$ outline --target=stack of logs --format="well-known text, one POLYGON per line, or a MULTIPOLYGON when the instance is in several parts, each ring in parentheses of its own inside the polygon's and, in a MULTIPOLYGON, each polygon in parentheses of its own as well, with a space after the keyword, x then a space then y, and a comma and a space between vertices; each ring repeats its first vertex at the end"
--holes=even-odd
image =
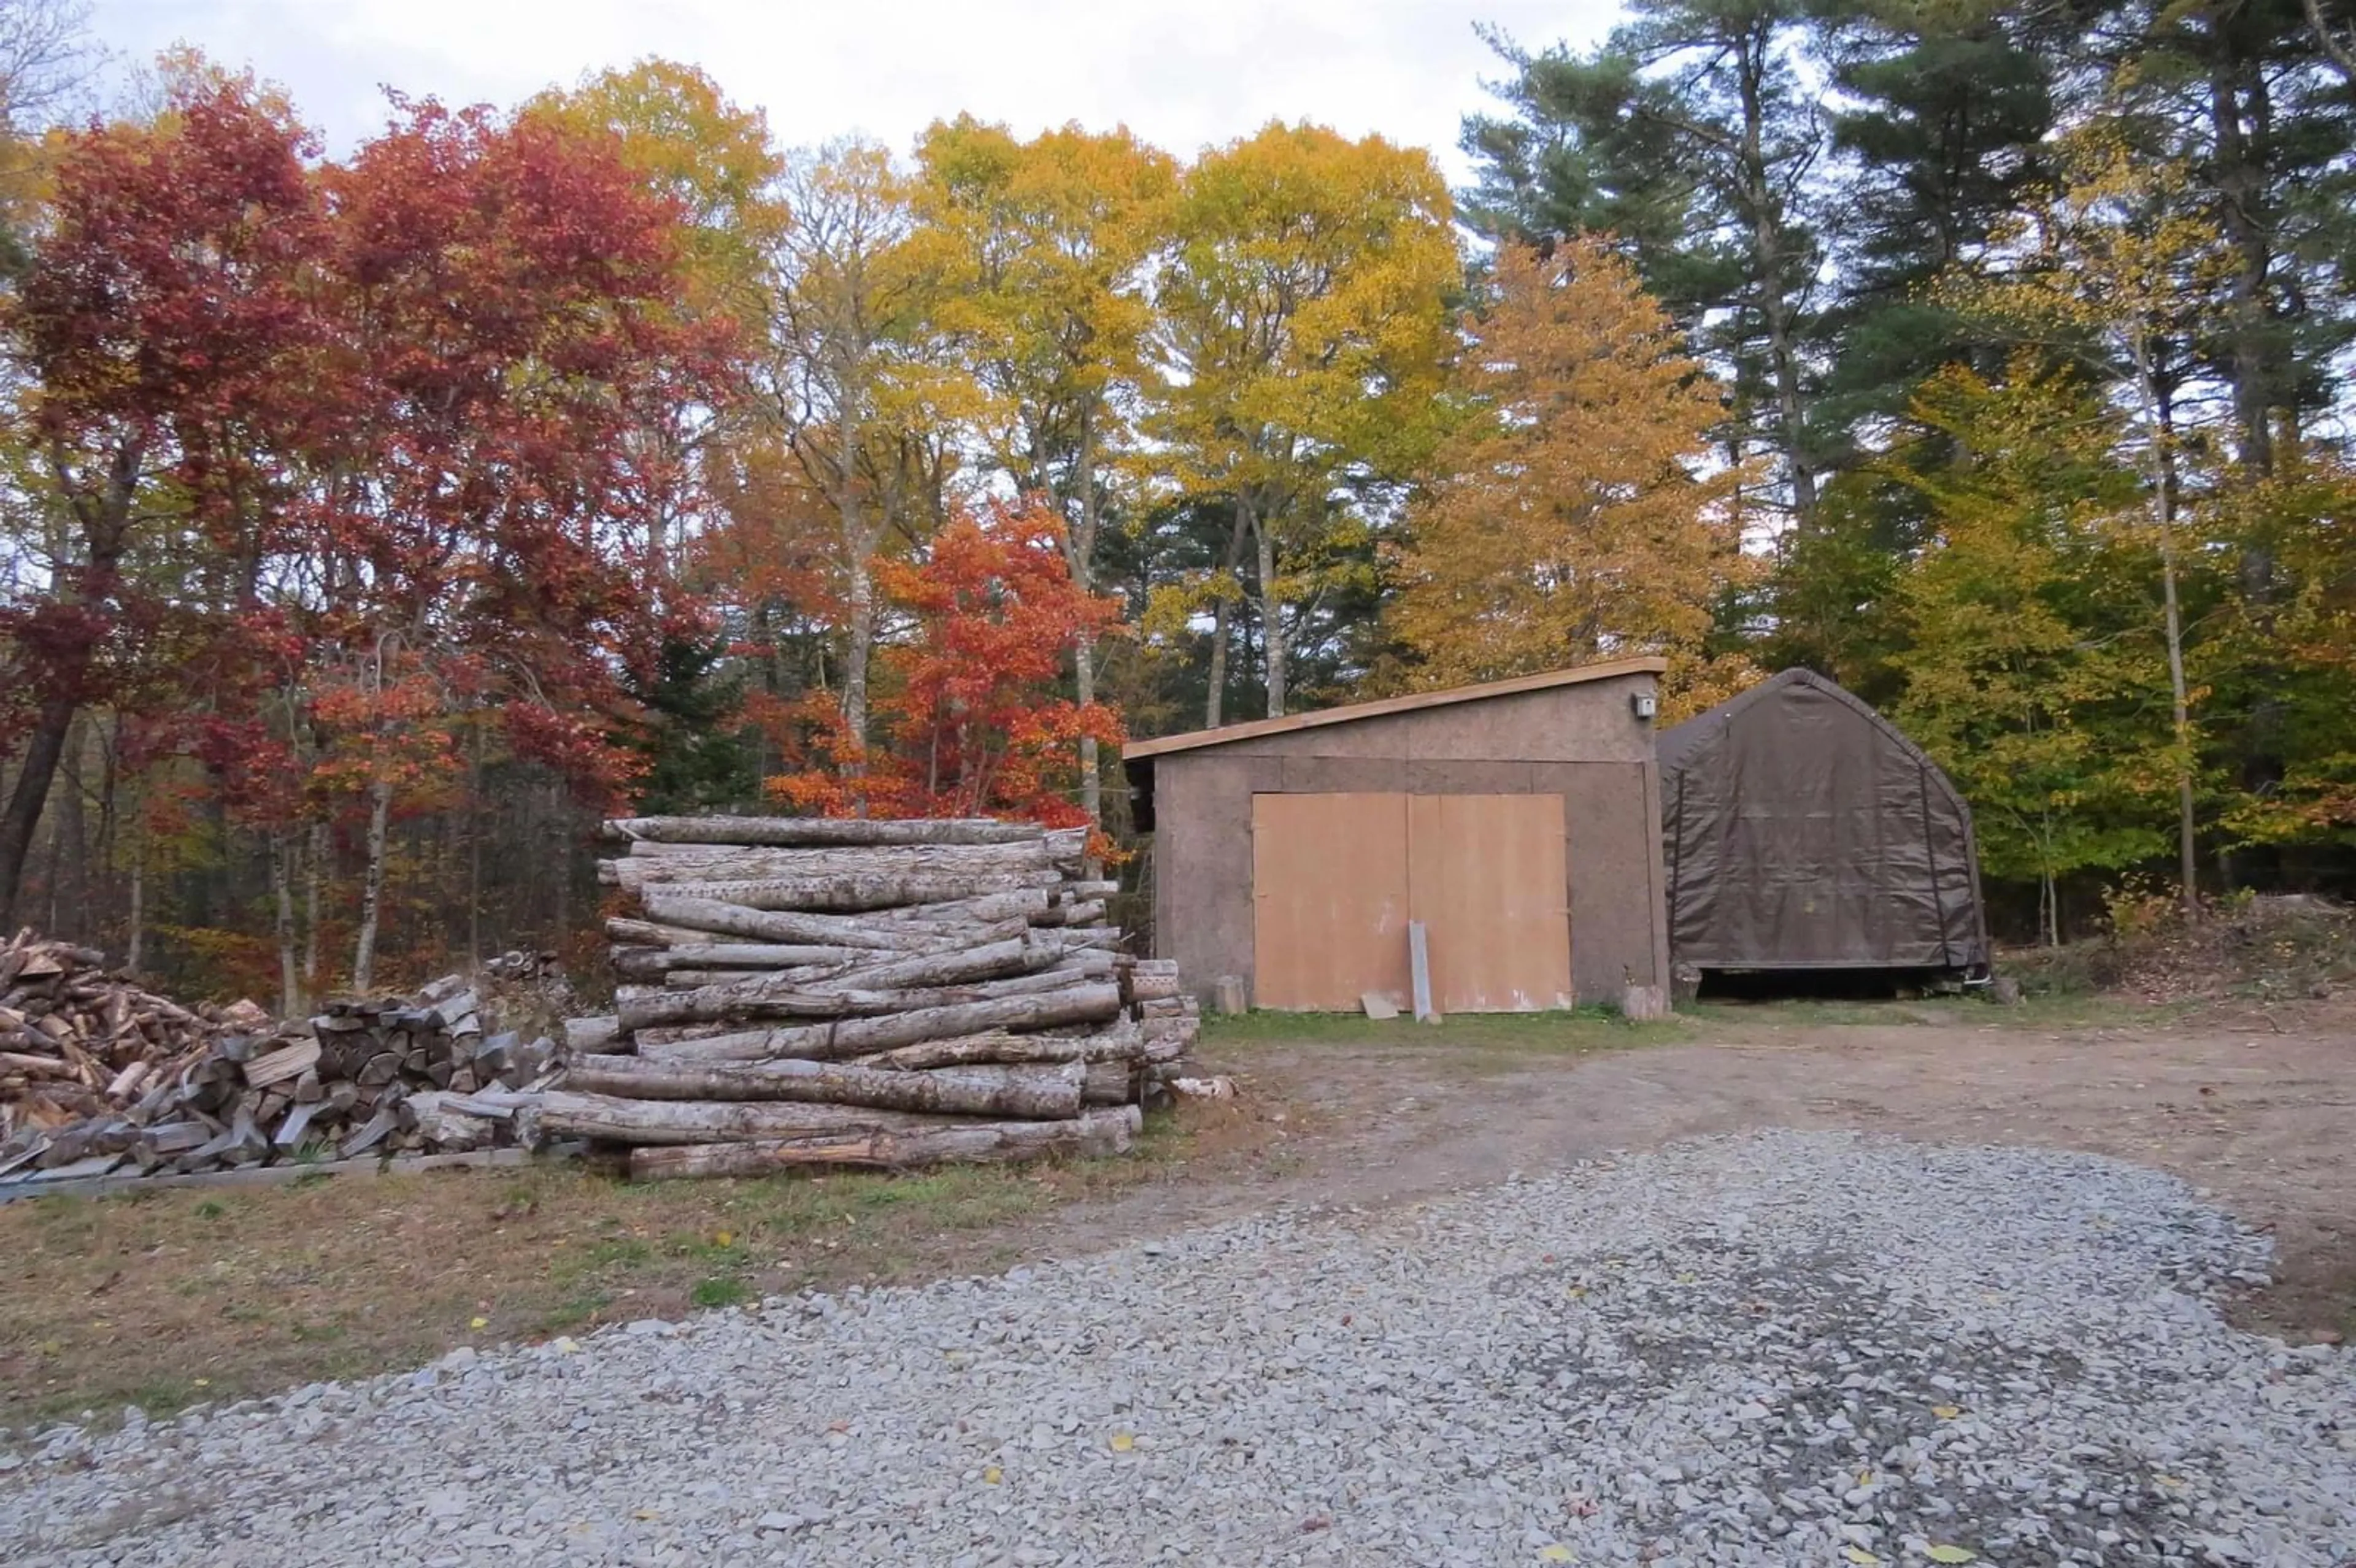
POLYGON ((0 1146, 0 1182, 14 1186, 113 1174, 179 1174, 287 1162, 455 1151, 533 1140, 530 1092, 545 1086, 553 1048, 546 1039, 527 1043, 513 1034, 485 1034, 474 994, 455 976, 437 983, 413 1000, 400 997, 332 1002, 306 1023, 265 1033, 211 1030, 188 1051, 150 1060, 145 1075, 124 1068, 101 1102, 71 1119, 27 1118, 0 1146))
POLYGON ((1085 833, 992 821, 653 817, 607 824, 628 853, 600 867, 636 911, 607 922, 618 987, 616 1015, 571 1022, 565 1083, 540 1099, 543 1130, 626 1149, 636 1177, 740 1175, 801 1167, 903 1167, 1126 1151, 1141 1125, 1141 1107, 1195 1038, 1195 1003, 1181 997, 1175 966, 1123 955, 1105 908, 1117 885, 1087 874, 1085 833))

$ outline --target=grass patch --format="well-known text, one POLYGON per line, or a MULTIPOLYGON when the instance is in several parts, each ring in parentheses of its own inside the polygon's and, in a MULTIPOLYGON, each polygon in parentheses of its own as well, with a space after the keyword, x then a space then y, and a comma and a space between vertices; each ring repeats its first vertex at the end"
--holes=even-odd
POLYGON ((1405 1019, 1376 1021, 1356 1014, 1262 1011, 1205 1019, 1202 1040, 1210 1046, 1332 1043, 1409 1050, 1463 1048, 1484 1051, 1576 1054, 1687 1039, 1690 1029, 1679 1019, 1634 1025, 1606 1008, 1580 1008, 1567 1011, 1452 1015, 1433 1025, 1405 1019))
POLYGON ((712 1276, 698 1281, 690 1291, 691 1303, 699 1308, 712 1309, 739 1305, 752 1298, 753 1287, 742 1278, 732 1276, 712 1276))
POLYGON ((134 1200, 48 1198, 0 1205, 0 1256, 9 1259, 9 1288, 0 1292, 0 1427, 135 1404, 157 1415, 193 1402, 265 1393, 321 1378, 360 1376, 431 1360, 457 1344, 529 1339, 816 1287, 905 1282, 1003 1266, 1033 1252, 1057 1208, 1170 1177, 1191 1158, 1202 1134, 1179 1115, 1158 1112, 1132 1157, 1033 1167, 960 1167, 904 1176, 862 1173, 636 1184, 573 1164, 516 1171, 444 1170, 359 1181, 330 1177, 189 1201, 159 1192, 134 1200))

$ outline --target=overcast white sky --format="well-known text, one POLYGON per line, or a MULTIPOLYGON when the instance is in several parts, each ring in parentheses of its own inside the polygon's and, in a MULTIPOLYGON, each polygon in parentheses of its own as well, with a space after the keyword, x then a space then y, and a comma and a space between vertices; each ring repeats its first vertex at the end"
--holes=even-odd
POLYGON ((584 72, 655 54, 701 65, 738 101, 763 106, 780 144, 797 145, 858 130, 905 151, 925 123, 965 111, 1028 132, 1073 120, 1098 130, 1119 123, 1182 155, 1250 133, 1270 119, 1309 120, 1433 148, 1452 181, 1467 173, 1454 144, 1462 114, 1487 101, 1478 84, 1497 64, 1473 34, 1475 22, 1496 23, 1526 45, 1600 38, 1617 13, 1616 0, 95 0, 92 27, 111 49, 142 59, 179 40, 282 83, 336 149, 348 147, 381 120, 381 84, 452 101, 509 104, 552 82, 573 83, 584 72))

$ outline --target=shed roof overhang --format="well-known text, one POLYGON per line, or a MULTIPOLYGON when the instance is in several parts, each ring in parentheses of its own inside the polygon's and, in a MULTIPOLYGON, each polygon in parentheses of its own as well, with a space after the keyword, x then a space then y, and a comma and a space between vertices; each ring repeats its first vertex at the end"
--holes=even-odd
POLYGON ((1655 655, 1601 662, 1481 684, 1421 692, 1127 743, 1122 750, 1123 769, 1132 793, 1132 821, 1141 832, 1153 827, 1152 763, 1159 757, 1265 737, 1636 675, 1659 676, 1666 671, 1666 660, 1655 655))

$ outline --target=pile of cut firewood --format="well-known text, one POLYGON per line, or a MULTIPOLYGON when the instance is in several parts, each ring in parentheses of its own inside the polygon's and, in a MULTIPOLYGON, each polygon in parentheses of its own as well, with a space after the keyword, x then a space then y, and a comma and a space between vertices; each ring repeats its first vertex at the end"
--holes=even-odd
POLYGON ((62 1126, 115 1109, 204 1056, 217 1039, 268 1027, 268 1015, 250 1002, 187 1008, 107 971, 103 953, 69 942, 41 939, 27 929, 0 948, 0 1139, 62 1126))
MULTIPOLYGON (((0 1184, 21 1186, 117 1174, 178 1174, 294 1161, 465 1150, 532 1139, 530 1093, 549 1080, 552 1043, 484 1032, 474 993, 454 976, 415 997, 333 1001, 307 1022, 276 1027, 250 1002, 224 1009, 187 1010, 104 974, 92 950, 67 949, 76 967, 49 975, 10 987, 11 1010, 27 1018, 26 1033, 52 1042, 55 1055, 12 1051, 8 1075, 1 1078, 0 1184), (70 1066, 78 1093, 70 1099, 32 1064, 45 1059, 70 1066), (80 1019, 80 1034, 43 1027, 44 1019, 80 1019)), ((58 944, 39 944, 53 952, 16 968, 17 981, 56 961, 58 944)), ((18 951, 14 944, 0 960, 1 973, 18 951)))
POLYGON ((628 852, 600 866, 633 910, 606 923, 618 986, 616 1015, 570 1022, 566 1079, 539 1102, 544 1131, 627 1149, 630 1172, 646 1177, 743 1174, 798 1167, 894 1167, 1125 1151, 1141 1124, 1141 1107, 1193 1042, 1198 1019, 1173 965, 1127 955, 1105 912, 1116 884, 1090 875, 1084 832, 994 821, 651 817, 607 824, 628 852))

